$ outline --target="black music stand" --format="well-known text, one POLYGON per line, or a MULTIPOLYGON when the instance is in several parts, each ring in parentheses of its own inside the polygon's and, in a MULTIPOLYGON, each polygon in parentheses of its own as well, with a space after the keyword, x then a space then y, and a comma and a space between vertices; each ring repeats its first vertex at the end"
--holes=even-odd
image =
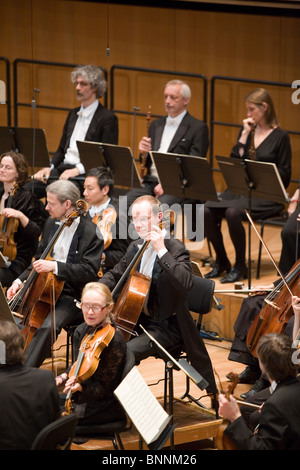
POLYGON ((83 142, 77 141, 80 158, 87 171, 86 160, 91 167, 102 166, 109 167, 112 171, 114 175, 114 187, 128 190, 134 187, 141 187, 141 182, 136 165, 132 155, 131 149, 128 147, 119 146, 110 144, 93 142, 83 142), (134 170, 133 174, 129 171, 134 165, 134 170))
POLYGON ((100 166, 107 166, 104 157, 102 149, 101 144, 96 142, 82 141, 76 141, 81 163, 82 163, 85 169, 85 174, 87 174, 90 169, 100 166))
POLYGON ((211 167, 206 158, 194 156, 168 153, 163 153, 152 151, 150 154, 158 175, 158 179, 163 188, 165 194, 170 194, 174 196, 182 198, 182 236, 184 241, 184 199, 218 201, 216 191, 213 180, 211 167))
POLYGON ((0 154, 2 154, 8 151, 15 150, 15 144, 13 136, 14 130, 10 127, 0 126, 0 154))
POLYGON ((0 152, 3 153, 10 150, 16 151, 22 153, 27 159, 29 164, 32 164, 32 168, 37 167, 44 167, 49 166, 50 162, 49 154, 46 141, 45 133, 43 129, 39 129, 15 127, 0 127, 0 152), (35 156, 34 153, 34 141, 35 143, 35 156))
MULTIPOLYGON (((280 203, 284 204, 288 201, 288 197, 275 163, 263 162, 253 160, 216 156, 216 158, 228 188, 232 194, 237 194, 243 196, 248 197, 248 211, 251 217, 252 201, 253 197, 280 203)), ((248 288, 251 289, 251 225, 249 221, 248 260, 248 288)))
POLYGON ((14 130, 14 138, 16 150, 24 155, 27 159, 30 165, 31 162, 33 173, 35 168, 40 167, 47 167, 50 165, 50 161, 49 154, 46 141, 45 133, 43 129, 24 128, 16 127, 14 130))

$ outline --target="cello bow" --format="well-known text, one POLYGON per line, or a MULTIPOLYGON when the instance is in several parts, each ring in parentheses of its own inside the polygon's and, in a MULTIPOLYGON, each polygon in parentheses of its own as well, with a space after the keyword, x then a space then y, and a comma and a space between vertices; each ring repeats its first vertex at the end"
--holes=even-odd
POLYGON ((257 235, 268 254, 271 260, 283 281, 287 289, 291 296, 293 296, 293 294, 289 287, 285 278, 283 274, 278 266, 269 250, 260 234, 259 233, 254 223, 252 218, 247 210, 245 208, 245 212, 247 217, 255 231, 255 232, 257 235))

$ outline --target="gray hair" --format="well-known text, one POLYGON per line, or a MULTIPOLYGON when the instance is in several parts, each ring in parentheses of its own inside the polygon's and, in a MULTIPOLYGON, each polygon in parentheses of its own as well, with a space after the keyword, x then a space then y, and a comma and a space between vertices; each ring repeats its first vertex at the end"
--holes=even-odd
POLYGON ((68 180, 58 180, 46 186, 46 191, 56 195, 61 204, 65 202, 65 201, 70 200, 73 207, 75 207, 76 203, 80 198, 80 190, 75 184, 68 180))
POLYGON ((181 89, 180 92, 183 99, 191 99, 191 90, 189 86, 189 85, 182 81, 177 79, 175 79, 170 81, 164 86, 166 87, 170 85, 181 85, 181 89))
POLYGON ((71 81, 75 84, 78 77, 81 76, 85 81, 89 83, 96 93, 96 98, 101 98, 107 90, 107 83, 104 76, 103 70, 99 66, 91 65, 84 65, 76 67, 72 72, 71 75, 71 81))

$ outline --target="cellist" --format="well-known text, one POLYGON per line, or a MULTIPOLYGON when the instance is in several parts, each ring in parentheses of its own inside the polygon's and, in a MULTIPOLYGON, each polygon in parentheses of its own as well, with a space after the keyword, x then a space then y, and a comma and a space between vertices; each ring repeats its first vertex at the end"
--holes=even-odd
POLYGON ((96 235, 96 226, 83 215, 77 217, 70 226, 65 228, 55 244, 51 255, 53 259, 39 259, 49 241, 61 223, 73 212, 80 197, 80 192, 75 184, 67 180, 59 180, 47 186, 47 203, 46 208, 50 216, 46 222, 38 249, 36 259, 29 268, 22 273, 13 283, 7 292, 8 299, 12 298, 19 290, 22 285, 27 279, 32 269, 38 273, 53 272, 59 280, 65 281, 60 295, 53 306, 53 313, 55 317, 55 334, 52 335, 52 314, 50 306, 48 316, 42 324, 36 331, 25 352, 25 364, 32 367, 39 367, 47 357, 51 357, 51 344, 60 332, 62 328, 72 322, 82 322, 82 315, 74 300, 79 298, 85 283, 98 280, 98 273, 103 247, 103 240, 96 235))
POLYGON ((175 347, 184 345, 193 366, 208 381, 207 393, 216 394, 216 386, 211 362, 200 334, 190 314, 187 303, 187 295, 193 284, 193 275, 189 252, 179 240, 172 237, 166 229, 159 226, 163 216, 160 203, 154 196, 145 195, 136 199, 132 205, 131 212, 132 222, 139 238, 130 244, 124 256, 116 266, 105 274, 98 282, 106 284, 112 292, 136 253, 145 240, 150 242, 142 256, 137 271, 150 280, 149 288, 137 326, 138 335, 129 340, 127 344, 129 349, 134 353, 137 364, 142 360, 150 356, 156 355, 156 351, 148 337, 143 331, 139 331, 138 324, 140 324, 169 352, 175 347))
POLYGON ((114 395, 113 391, 120 383, 126 359, 126 342, 121 332, 114 327, 111 313, 114 304, 111 293, 106 286, 97 282, 91 282, 84 287, 81 299, 81 307, 84 319, 84 323, 77 327, 74 334, 74 345, 75 357, 78 358, 79 350, 85 351, 85 344, 90 341, 88 351, 93 348, 93 338, 99 331, 100 335, 110 325, 113 331, 107 341, 103 339, 104 346, 100 354, 100 360, 95 359, 96 364, 91 364, 93 360, 89 360, 93 373, 89 373, 88 366, 82 365, 86 379, 80 381, 80 372, 78 379, 73 370, 73 366, 56 378, 57 387, 64 384, 64 395, 71 389, 72 395, 72 409, 78 416, 78 425, 110 422, 114 420, 121 420, 125 415, 124 409, 114 395))
POLYGON ((42 230, 44 221, 42 217, 41 204, 34 194, 23 187, 28 179, 28 165, 25 157, 21 154, 13 151, 3 153, 0 157, 0 208, 1 218, 0 243, 2 253, 6 260, 6 267, 0 268, 0 281, 3 287, 9 287, 15 278, 25 270, 30 265, 32 258, 35 254, 38 246, 38 240, 42 230))

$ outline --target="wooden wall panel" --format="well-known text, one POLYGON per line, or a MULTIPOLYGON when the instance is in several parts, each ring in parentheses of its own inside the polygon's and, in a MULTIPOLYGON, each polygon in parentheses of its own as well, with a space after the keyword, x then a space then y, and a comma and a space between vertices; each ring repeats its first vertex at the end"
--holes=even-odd
MULTIPOLYGON (((17 58, 55 61, 67 63, 94 63, 104 66, 109 72, 113 64, 204 74, 209 82, 214 75, 221 75, 287 82, 300 79, 300 68, 297 49, 299 42, 299 18, 246 14, 241 14, 119 5, 110 5, 108 10, 107 3, 54 0, 43 2, 36 0, 12 0, 2 5, 2 26, 0 42, 0 55, 8 57, 11 63, 17 58), (106 54, 107 44, 110 48, 110 55, 106 54)), ((77 104, 73 87, 70 81, 70 70, 23 65, 19 86, 20 97, 30 104, 34 87, 41 89, 37 99, 38 104, 51 104, 55 106, 72 107, 77 104)), ((166 77, 151 77, 141 73, 134 75, 121 72, 116 80, 115 107, 131 111, 136 105, 145 113, 151 103, 153 114, 163 114, 162 92, 166 77)), ((247 86, 222 84, 215 99, 219 119, 240 123, 244 115, 243 99, 247 86)), ((291 104, 291 90, 274 90, 274 99, 282 126, 291 130, 300 131, 299 116, 300 105, 291 104)), ((37 126, 45 128, 50 152, 54 151, 58 145, 66 112, 49 111, 37 109, 37 126)), ((220 128, 215 131, 214 153, 227 155, 236 139, 237 129, 220 128)), ((133 146, 133 117, 120 114, 120 144, 133 146)), ((194 79, 191 83, 193 95, 190 112, 201 119, 203 96, 194 79)), ((292 137, 293 155, 293 177, 298 179, 300 166, 300 138, 292 137)), ((33 122, 32 111, 20 110, 19 125, 31 126, 33 122)), ((145 131, 145 122, 142 117, 136 121, 135 147, 145 131)), ((218 189, 222 189, 222 180, 216 174, 218 189)), ((2 108, 0 116, 4 121, 2 108)))

